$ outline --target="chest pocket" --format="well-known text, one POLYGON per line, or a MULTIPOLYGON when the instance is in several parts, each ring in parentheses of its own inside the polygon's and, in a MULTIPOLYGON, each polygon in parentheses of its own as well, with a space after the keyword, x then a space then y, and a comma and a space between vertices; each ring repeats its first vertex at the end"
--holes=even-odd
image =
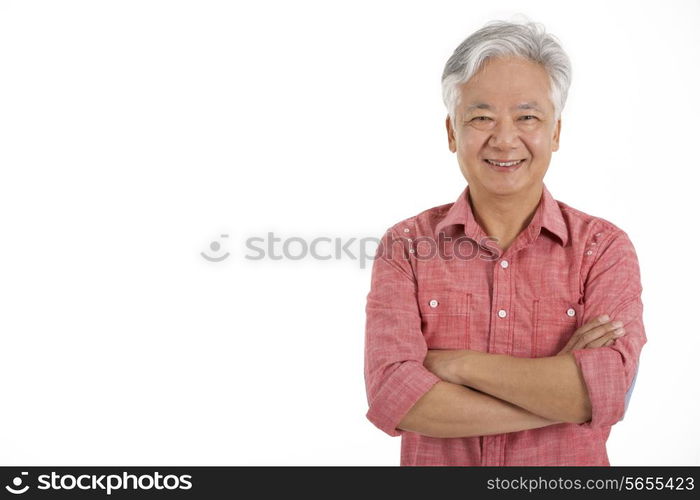
POLYGON ((418 291, 419 307, 422 319, 421 327, 429 349, 469 349, 469 326, 471 294, 462 292, 450 291, 418 291))
POLYGON ((533 306, 533 314, 535 318, 534 333, 532 341, 532 357, 541 357, 554 356, 563 348, 579 326, 579 320, 582 315, 582 305, 562 299, 535 299, 533 306))

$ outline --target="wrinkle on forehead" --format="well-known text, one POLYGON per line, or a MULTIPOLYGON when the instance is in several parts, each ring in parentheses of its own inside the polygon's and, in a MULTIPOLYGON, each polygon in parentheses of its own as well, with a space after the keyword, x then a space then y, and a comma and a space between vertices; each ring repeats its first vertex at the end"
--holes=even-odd
MULTIPOLYGON (((544 112, 542 108, 537 101, 528 101, 515 105, 510 109, 517 110, 534 110, 544 112)), ((470 104, 465 108, 465 112, 469 112, 475 109, 493 110, 493 108, 490 104, 483 102, 475 102, 470 104)))

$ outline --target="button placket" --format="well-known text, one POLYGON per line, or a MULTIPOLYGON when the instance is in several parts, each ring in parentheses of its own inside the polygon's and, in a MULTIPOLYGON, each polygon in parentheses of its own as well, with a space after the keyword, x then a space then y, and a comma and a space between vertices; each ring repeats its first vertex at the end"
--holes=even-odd
MULTIPOLYGON (((512 296, 512 287, 511 258, 504 258, 501 254, 498 260, 495 261, 492 268, 493 278, 492 316, 494 319, 491 323, 488 346, 489 352, 503 354, 508 354, 512 352, 511 338, 512 296)), ((513 247, 508 249, 508 256, 512 256, 513 247)))
MULTIPOLYGON (((508 260, 503 258, 500 262, 500 267, 504 270, 508 268, 509 264, 508 260)), ((505 318, 507 315, 507 311, 502 308, 498 310, 497 314, 499 318, 505 318)), ((507 276, 505 279, 507 280, 507 276)))

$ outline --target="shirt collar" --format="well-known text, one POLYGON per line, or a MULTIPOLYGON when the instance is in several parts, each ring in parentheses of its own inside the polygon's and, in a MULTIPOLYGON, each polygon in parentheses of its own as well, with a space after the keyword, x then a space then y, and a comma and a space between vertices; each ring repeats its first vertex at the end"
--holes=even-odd
MULTIPOLYGON (((533 239, 541 233, 542 228, 546 229, 557 237, 564 247, 568 242, 568 230, 559 205, 543 183, 542 195, 534 216, 526 230, 531 232, 533 239)), ((479 236, 484 234, 473 214, 470 203, 468 201, 469 186, 467 186, 450 208, 442 220, 436 225, 435 236, 439 237, 441 230, 456 225, 464 226, 464 235, 475 239, 479 236)))

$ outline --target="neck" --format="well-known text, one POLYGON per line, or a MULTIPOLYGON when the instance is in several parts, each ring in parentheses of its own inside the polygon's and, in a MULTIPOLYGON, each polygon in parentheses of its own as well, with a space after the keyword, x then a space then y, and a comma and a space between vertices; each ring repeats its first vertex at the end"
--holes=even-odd
POLYGON ((541 184, 531 190, 513 195, 496 195, 482 191, 469 189, 469 200, 476 220, 487 235, 496 238, 500 247, 505 250, 521 231, 527 227, 535 213, 543 192, 543 185, 541 184))

